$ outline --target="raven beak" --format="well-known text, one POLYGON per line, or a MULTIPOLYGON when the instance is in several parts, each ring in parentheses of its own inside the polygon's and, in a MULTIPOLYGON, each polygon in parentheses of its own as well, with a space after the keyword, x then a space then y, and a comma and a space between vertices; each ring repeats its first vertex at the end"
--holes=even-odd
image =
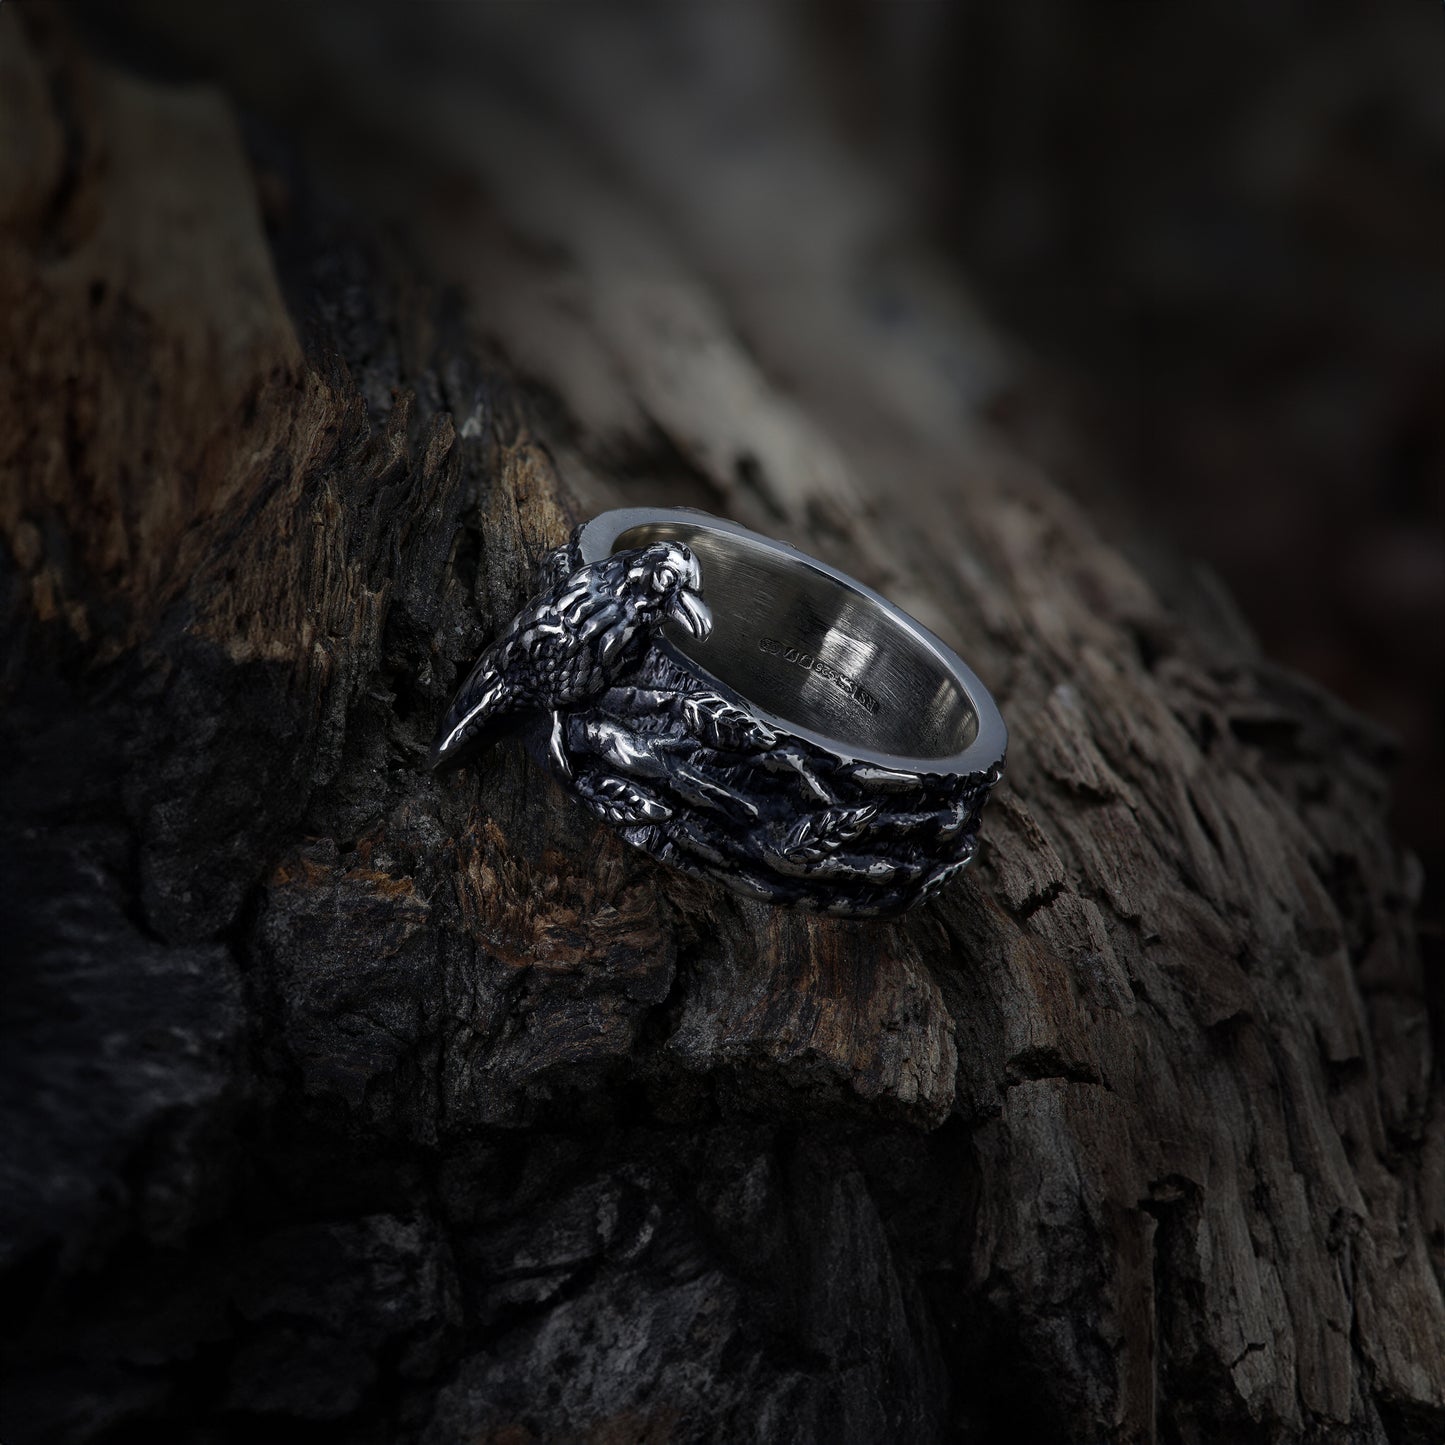
POLYGON ((699 595, 687 587, 679 589, 668 611, 669 617, 677 622, 698 641, 705 641, 710 634, 713 624, 711 611, 699 595))

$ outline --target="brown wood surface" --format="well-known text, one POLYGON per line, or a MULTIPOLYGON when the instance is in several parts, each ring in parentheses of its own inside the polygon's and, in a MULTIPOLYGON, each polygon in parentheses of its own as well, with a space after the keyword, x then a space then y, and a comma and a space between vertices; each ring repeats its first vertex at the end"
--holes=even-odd
POLYGON ((99 59, 42 5, 0 6, 0 533, 4 539, 4 1236, 7 1440, 819 1441, 1426 1441, 1445 1437, 1445 1159, 1441 1096, 1411 925, 1413 876, 1385 828, 1390 745, 1372 725, 1260 655, 1217 587, 1179 561, 1140 568, 982 421, 1009 350, 908 233, 885 185, 844 154, 791 86, 787 145, 754 155, 736 135, 736 99, 693 73, 675 96, 646 89, 639 55, 581 23, 547 35, 546 67, 507 7, 439 7, 430 85, 393 77, 385 26, 329 71, 316 24, 270 39, 169 25, 177 54, 225 73, 230 92, 99 59), (794 542, 876 586, 955 644, 993 688, 1012 730, 1008 775, 986 814, 981 862, 899 923, 851 923, 773 911, 665 872, 597 827, 513 746, 445 781, 424 768, 435 720, 485 639, 521 602, 536 557, 601 507, 698 504, 794 542), (307 104, 328 112, 299 147, 307 104))

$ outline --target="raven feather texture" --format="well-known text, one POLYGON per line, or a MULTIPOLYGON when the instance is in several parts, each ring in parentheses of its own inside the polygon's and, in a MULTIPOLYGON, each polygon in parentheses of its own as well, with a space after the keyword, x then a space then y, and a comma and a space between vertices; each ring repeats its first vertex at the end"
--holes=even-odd
MULTIPOLYGON (((701 640, 711 630, 711 616, 701 596, 701 571, 695 555, 682 543, 658 542, 646 547, 615 553, 602 561, 565 571, 553 559, 566 558, 565 548, 551 554, 541 576, 552 584, 532 597, 481 656, 448 711, 432 753, 433 768, 453 766, 531 713, 549 711, 556 717, 558 711, 597 696, 635 667, 657 629, 672 619, 701 640)), ((566 758, 558 753, 557 761, 566 770, 566 758)))

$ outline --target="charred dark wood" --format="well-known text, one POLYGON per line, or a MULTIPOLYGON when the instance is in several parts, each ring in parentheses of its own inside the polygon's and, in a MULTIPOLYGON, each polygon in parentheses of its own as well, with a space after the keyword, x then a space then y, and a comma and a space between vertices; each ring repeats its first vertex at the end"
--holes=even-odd
POLYGON ((88 61, 37 6, 0 8, 0 593, 4 609, 4 1180, 5 1440, 852 1441, 1429 1440, 1445 1431, 1441 1104, 1411 926, 1411 875, 1385 828, 1389 744, 1367 723, 1258 655, 1224 601, 1180 567, 1150 584, 1056 490, 982 435, 942 379, 957 358, 991 354, 949 287, 921 267, 901 281, 945 319, 885 335, 838 269, 768 310, 716 262, 714 230, 637 133, 597 135, 635 164, 609 184, 568 169, 589 92, 539 125, 482 85, 436 149, 448 98, 417 108, 341 209, 279 139, 243 138, 232 101, 88 61), (868 924, 775 911, 662 869, 597 825, 510 744, 448 781, 425 767, 436 719, 491 632, 525 597, 537 560, 601 505, 697 502, 826 555, 958 642, 1006 708, 1015 742, 974 872, 901 921, 868 924))

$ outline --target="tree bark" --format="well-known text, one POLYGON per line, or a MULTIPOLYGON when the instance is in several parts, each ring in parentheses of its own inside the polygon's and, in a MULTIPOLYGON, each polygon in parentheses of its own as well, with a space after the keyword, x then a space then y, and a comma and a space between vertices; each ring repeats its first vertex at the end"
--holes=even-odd
POLYGON ((548 34, 547 68, 495 7, 447 7, 429 44, 490 66, 410 90, 385 65, 392 34, 365 35, 345 85, 316 71, 324 33, 222 39, 231 91, 151 80, 91 57, 38 5, 0 9, 0 591, 4 612, 4 1216, 6 1441, 331 1439, 348 1441, 1426 1441, 1445 1435, 1445 1163, 1441 1094, 1411 923, 1412 874, 1386 830, 1389 741, 1330 697, 1269 665, 1208 579, 1167 559, 1143 572, 984 424, 1008 351, 911 240, 882 190, 800 111, 783 150, 751 157, 718 122, 735 99, 694 78, 677 127, 658 124, 626 44, 596 64, 598 31, 548 34), (775 911, 664 871, 596 826, 513 746, 451 780, 431 777, 425 754, 453 686, 523 597, 538 556, 605 505, 698 504, 800 545, 877 587, 955 644, 995 690, 1014 738, 975 869, 903 921, 864 924, 775 911), (296 107, 314 93, 334 118, 303 156, 296 107), (806 196, 779 231, 736 197, 806 196), (689 184, 700 151, 718 184, 689 184))

